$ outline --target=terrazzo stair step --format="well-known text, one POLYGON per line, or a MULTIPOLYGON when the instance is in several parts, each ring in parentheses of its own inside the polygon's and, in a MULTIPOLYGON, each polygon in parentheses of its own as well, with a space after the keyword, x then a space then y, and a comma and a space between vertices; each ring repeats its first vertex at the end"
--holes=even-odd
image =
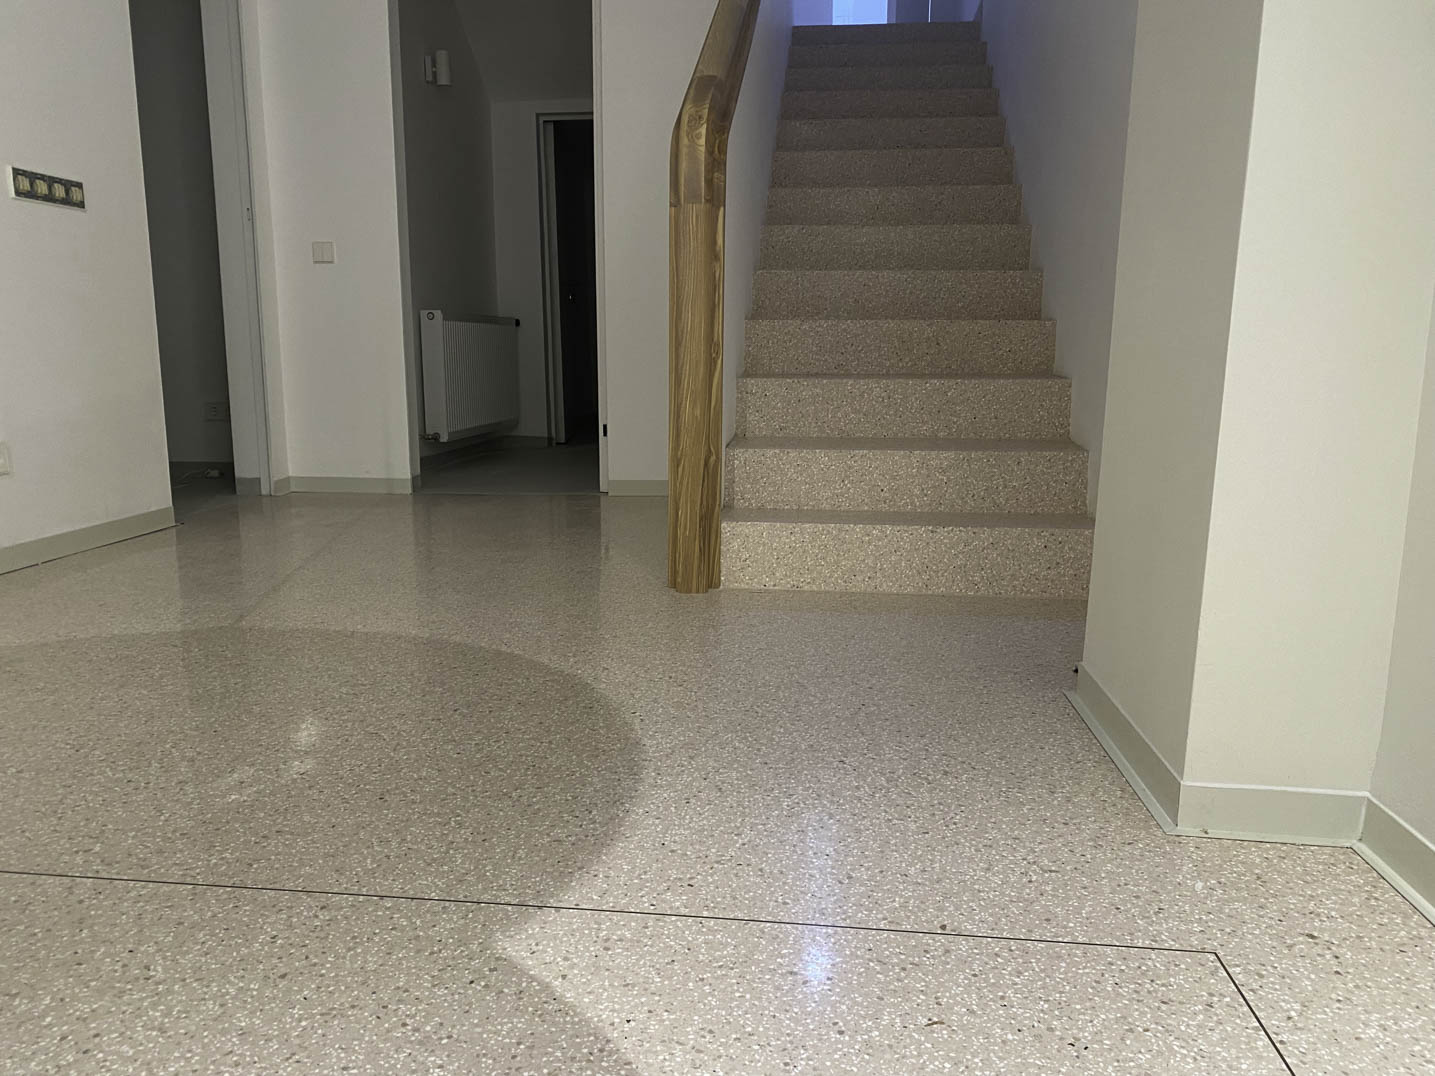
POLYGON ((919 41, 915 42, 881 42, 814 45, 792 44, 789 49, 789 68, 849 66, 880 66, 970 64, 985 64, 987 60, 986 45, 979 41, 919 41))
POLYGON ((904 437, 970 439, 1060 439, 1070 436, 1070 381, 1056 376, 923 378, 781 377, 743 376, 737 380, 736 431, 739 437, 844 438, 904 437))
POLYGON ((1005 145, 1005 120, 998 115, 954 118, 795 120, 782 121, 778 129, 777 150, 834 150, 904 148, 958 148, 999 147, 1005 145))
POLYGON ((920 42, 980 42, 980 25, 972 21, 954 22, 906 23, 854 25, 800 25, 793 28, 791 42, 792 46, 804 46, 846 44, 882 44, 920 42))
POLYGON ((773 155, 771 186, 836 187, 870 186, 1011 184, 1012 176, 1012 157, 1006 146, 967 148, 890 148, 866 150, 832 150, 778 151, 773 155))
POLYGON ((785 90, 923 89, 991 88, 992 84, 992 69, 984 64, 934 64, 930 65, 872 66, 843 65, 828 67, 810 67, 788 68, 785 90))
POLYGON ((1021 222, 1021 189, 1011 184, 954 186, 950 185, 853 187, 774 187, 770 190, 766 220, 768 224, 887 224, 1014 223, 1021 222))
POLYGON ((1030 228, 1021 224, 968 224, 939 226, 807 225, 769 225, 763 229, 759 261, 761 269, 1026 269, 1030 262, 1030 228))
POLYGON ((724 510, 721 523, 722 586, 732 588, 845 591, 1082 599, 1086 598, 1093 533, 1092 521, 1084 515, 981 515, 916 512, 833 512, 729 509, 724 510))
POLYGON ((791 270, 761 269, 755 273, 751 318, 783 318, 862 319, 883 318, 960 319, 1038 319, 1041 315, 1042 273, 1037 270, 791 270))
POLYGON ((1054 322, 1039 320, 876 320, 822 319, 800 320, 775 318, 770 320, 749 320, 746 325, 744 371, 748 376, 843 376, 866 377, 901 376, 928 377, 1049 374, 1053 369, 1055 353, 1054 322))
POLYGON ((788 90, 783 93, 781 112, 782 119, 817 118, 852 118, 993 116, 998 114, 996 89, 913 89, 901 90, 863 89, 859 90, 788 90))
POLYGON ((836 511, 891 511, 1081 513, 1086 509, 1087 453, 1069 440, 963 440, 904 438, 746 438, 734 438, 725 454, 727 503, 736 508, 810 509, 836 511))

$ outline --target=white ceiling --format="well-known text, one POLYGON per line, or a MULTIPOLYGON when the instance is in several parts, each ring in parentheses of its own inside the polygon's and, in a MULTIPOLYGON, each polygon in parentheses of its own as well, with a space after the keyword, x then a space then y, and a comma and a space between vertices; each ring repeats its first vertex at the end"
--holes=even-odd
POLYGON ((592 23, 591 0, 453 0, 468 34, 490 100, 503 101, 592 97, 592 23))

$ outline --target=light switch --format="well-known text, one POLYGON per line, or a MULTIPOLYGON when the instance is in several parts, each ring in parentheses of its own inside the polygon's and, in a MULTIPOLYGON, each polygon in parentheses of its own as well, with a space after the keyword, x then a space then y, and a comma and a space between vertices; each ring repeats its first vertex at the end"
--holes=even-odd
POLYGON ((0 442, 0 476, 8 475, 12 473, 12 467, 9 447, 7 442, 0 442))
POLYGON ((312 261, 316 264, 331 264, 335 262, 335 245, 333 241, 313 241, 312 245, 312 261))

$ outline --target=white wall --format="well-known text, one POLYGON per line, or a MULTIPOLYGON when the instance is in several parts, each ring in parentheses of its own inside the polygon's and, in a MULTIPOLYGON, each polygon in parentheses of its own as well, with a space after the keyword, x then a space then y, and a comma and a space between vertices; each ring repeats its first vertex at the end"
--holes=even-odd
POLYGON ((552 99, 587 98, 593 90, 593 4, 588 0, 454 0, 469 32, 470 42, 485 78, 489 94, 494 102, 552 99))
POLYGON ((495 103, 492 108, 493 180, 498 292, 496 313, 519 318, 519 373, 520 421, 512 432, 520 436, 547 437, 548 431, 543 264, 538 118, 542 114, 589 113, 594 109, 591 97, 495 103))
POLYGON ((1203 579, 1210 504, 1260 27, 1260 0, 1231 0, 1218 18, 1184 0, 1142 0, 1137 18, 1114 299, 1101 474, 1101 503, 1096 526, 1084 667, 1179 776, 1184 766, 1196 635, 1203 579))
POLYGON ((381 480, 402 488, 412 472, 405 357, 406 298, 401 277, 397 169, 387 0, 242 0, 254 193, 274 477, 381 480), (310 244, 316 239, 336 242, 336 265, 313 265, 310 244))
POLYGON ((130 0, 130 6, 148 214, 169 460, 224 463, 234 457, 229 423, 205 420, 205 404, 228 401, 224 319, 221 298, 204 48, 198 0, 130 0))
POLYGON ((1433 303, 1414 466, 1382 733, 1371 785, 1372 796, 1435 844, 1435 689, 1435 544, 1435 307, 1433 303))
POLYGON ((125 0, 56 0, 48 4, 8 5, 0 38, 0 138, 6 162, 84 181, 88 208, 83 212, 0 198, 0 441, 9 442, 15 474, 0 478, 0 564, 8 564, 2 548, 169 507, 170 499, 128 9, 125 0))
POLYGON ((1089 453, 1089 496, 1093 512, 1097 504, 1117 256, 1138 0, 1090 0, 1079 5, 1054 4, 1040 0, 986 0, 981 22, 1022 189, 1025 212, 1033 227, 1033 265, 1044 270, 1044 315, 1056 319, 1057 370, 1072 380, 1072 435, 1089 453))
POLYGON ((1348 6, 1332 0, 1265 0, 1215 477, 1187 761, 1189 780, 1364 791, 1373 765, 1384 704, 1435 275, 1435 132, 1424 104, 1435 100, 1435 7, 1426 0, 1387 0, 1377 18, 1350 19, 1348 6))
POLYGON ((594 6, 596 63, 595 98, 601 194, 600 342, 606 373, 605 393, 610 483, 667 481, 668 223, 669 150, 673 126, 715 8, 712 0, 599 0, 594 6))
POLYGON ((734 436, 736 408, 736 380, 742 370, 746 321, 760 249, 762 227, 765 217, 793 19, 789 5, 769 0, 761 6, 738 105, 729 138, 725 220, 724 346, 724 444, 734 436))

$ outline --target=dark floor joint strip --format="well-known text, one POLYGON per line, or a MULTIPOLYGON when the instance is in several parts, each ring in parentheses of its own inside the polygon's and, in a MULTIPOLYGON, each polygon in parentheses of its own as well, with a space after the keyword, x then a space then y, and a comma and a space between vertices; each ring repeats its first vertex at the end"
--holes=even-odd
POLYGON ((1113 949, 1214 957, 1290 1075, 1295 1076, 1294 1069, 1219 952, 1215 950, 1126 943, 1107 943, 1079 940, 1013 936, 958 931, 862 925, 648 910, 560 905, 468 898, 442 897, 171 880, 8 869, 0 868, 0 875, 178 887, 214 889, 339 898, 349 898, 592 914, 618 915, 863 932, 929 936, 1015 943, 1113 949))

